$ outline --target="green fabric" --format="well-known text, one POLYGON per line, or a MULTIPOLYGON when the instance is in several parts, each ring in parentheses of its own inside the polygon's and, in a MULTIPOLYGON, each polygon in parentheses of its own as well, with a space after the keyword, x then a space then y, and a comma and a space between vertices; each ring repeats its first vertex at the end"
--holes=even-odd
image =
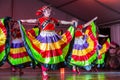
POLYGON ((105 54, 102 54, 102 58, 97 60, 96 64, 104 64, 105 54))
POLYGON ((2 23, 3 25, 4 23, 4 18, 0 19, 0 20, 2 23))
POLYGON ((6 55, 5 54, 5 50, 3 50, 0 54, 0 63, 6 55))
POLYGON ((34 32, 35 30, 35 35, 38 36, 39 34, 39 28, 33 28, 34 32))
POLYGON ((25 64, 23 63, 31 62, 31 59, 29 57, 19 58, 15 59, 9 56, 10 57, 8 57, 11 64, 14 65, 25 64))
POLYGON ((107 38, 107 41, 110 45, 110 38, 107 38))
POLYGON ((95 37, 96 37, 96 26, 94 22, 91 23, 92 29, 92 31, 95 37))

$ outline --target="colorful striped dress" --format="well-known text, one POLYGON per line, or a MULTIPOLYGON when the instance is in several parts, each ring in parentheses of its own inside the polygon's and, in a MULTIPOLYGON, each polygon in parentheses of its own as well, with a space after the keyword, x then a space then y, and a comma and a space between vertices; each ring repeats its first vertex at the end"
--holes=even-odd
POLYGON ((83 34, 80 30, 76 30, 75 33, 75 38, 72 51, 71 56, 68 58, 70 58, 69 63, 71 66, 75 66, 86 69, 87 70, 91 70, 92 64, 96 59, 97 57, 96 51, 97 45, 97 40, 95 32, 96 34, 96 27, 93 21, 89 26, 87 26, 85 33, 84 31, 84 36, 83 34))
POLYGON ((18 23, 14 23, 13 27, 12 25, 11 33, 12 31, 11 36, 12 40, 11 41, 10 52, 8 56, 8 61, 10 64, 11 65, 15 67, 22 68, 29 66, 33 65, 32 64, 32 61, 26 50, 25 45, 24 47, 24 43, 22 39, 19 27, 17 28, 14 27, 18 26, 18 23))
POLYGON ((98 68, 102 67, 103 66, 104 68, 105 55, 105 54, 109 48, 110 46, 110 39, 108 37, 106 41, 102 46, 101 44, 99 48, 98 46, 98 50, 97 53, 98 57, 96 63, 98 68))
POLYGON ((39 19, 41 30, 40 34, 36 37, 30 34, 31 33, 26 33, 24 27, 21 25, 22 36, 24 39, 26 46, 27 50, 28 48, 29 54, 30 55, 31 55, 33 59, 37 61, 38 63, 39 64, 40 64, 49 69, 53 69, 52 70, 62 67, 66 66, 65 65, 65 58, 67 54, 69 48, 69 44, 73 37, 74 33, 74 27, 72 26, 70 26, 66 32, 62 35, 61 36, 56 33, 55 30, 55 25, 58 24, 58 20, 54 19, 55 18, 51 18, 41 17, 43 18, 39 18, 39 19))

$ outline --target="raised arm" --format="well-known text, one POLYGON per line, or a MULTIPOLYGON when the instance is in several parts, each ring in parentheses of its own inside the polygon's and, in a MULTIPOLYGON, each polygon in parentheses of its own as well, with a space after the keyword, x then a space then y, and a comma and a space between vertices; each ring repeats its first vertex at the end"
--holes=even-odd
POLYGON ((94 18, 88 22, 83 25, 83 29, 84 28, 91 24, 91 22, 95 21, 98 17, 96 17, 94 18))
POLYGON ((78 24, 79 23, 75 20, 69 21, 60 20, 59 23, 61 24, 68 25, 66 24, 73 25, 76 27, 78 24))
POLYGON ((73 24, 71 20, 71 22, 69 21, 60 20, 59 23, 62 24, 66 24, 64 25, 71 24, 72 25, 73 24))
POLYGON ((21 22, 30 23, 38 23, 38 19, 28 19, 24 20, 20 20, 21 22))
POLYGON ((105 35, 99 34, 98 37, 108 37, 108 35, 105 35))

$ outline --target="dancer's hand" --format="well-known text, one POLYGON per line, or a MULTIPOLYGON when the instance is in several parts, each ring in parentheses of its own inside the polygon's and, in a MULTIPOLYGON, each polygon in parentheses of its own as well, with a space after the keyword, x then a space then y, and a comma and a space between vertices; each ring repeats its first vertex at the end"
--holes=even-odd
POLYGON ((25 20, 20 20, 20 22, 25 22, 25 20))
POLYGON ((77 27, 78 23, 78 21, 76 20, 72 20, 72 25, 75 27, 77 27))
POLYGON ((92 20, 94 21, 98 19, 97 15, 96 18, 95 16, 92 20))
POLYGON ((95 21, 98 17, 94 17, 93 19, 83 25, 84 28, 91 24, 91 22, 95 21))

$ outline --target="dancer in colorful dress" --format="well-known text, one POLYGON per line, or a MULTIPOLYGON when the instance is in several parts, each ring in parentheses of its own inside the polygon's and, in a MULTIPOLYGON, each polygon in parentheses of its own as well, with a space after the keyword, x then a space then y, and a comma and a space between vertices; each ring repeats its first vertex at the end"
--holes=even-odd
POLYGON ((78 26, 75 32, 75 38, 73 46, 72 52, 70 56, 68 58, 69 65, 71 65, 73 70, 73 72, 78 72, 79 74, 79 68, 83 68, 87 70, 91 70, 92 65, 91 65, 94 60, 95 60, 97 56, 96 53, 97 41, 95 31, 96 33, 96 27, 93 21, 94 21, 98 18, 96 17, 94 18, 90 21, 87 23, 83 25, 78 25, 78 26), (83 28, 86 28, 85 32, 82 31, 83 28))
POLYGON ((97 64, 97 68, 101 68, 99 67, 103 68, 105 65, 105 54, 108 50, 110 46, 110 40, 108 36, 109 35, 103 35, 99 34, 98 37, 98 38, 101 37, 99 38, 104 38, 104 39, 107 38, 105 42, 105 40, 102 39, 102 44, 101 42, 100 44, 98 39, 98 41, 97 54, 98 55, 96 63, 97 64), (103 42, 104 41, 104 44, 103 42))
POLYGON ((9 64, 12 66, 12 71, 15 72, 16 72, 17 68, 19 69, 19 74, 22 75, 23 73, 22 68, 26 67, 30 67, 32 63, 32 61, 27 52, 24 46, 24 45, 21 35, 18 23, 17 21, 12 22, 14 23, 12 27, 11 28, 11 40, 10 53, 8 55, 8 60, 9 64))
POLYGON ((25 41, 27 46, 25 47, 29 50, 29 54, 40 64, 41 64, 42 72, 43 77, 48 77, 48 74, 46 72, 48 69, 53 70, 57 69, 61 67, 64 67, 65 63, 65 58, 69 48, 69 44, 73 37, 74 33, 74 27, 72 26, 70 26, 68 30, 61 36, 56 33, 55 30, 56 25, 61 24, 66 24, 66 25, 68 24, 73 25, 75 22, 77 25, 77 21, 74 20, 70 21, 57 20, 57 19, 50 17, 51 13, 51 7, 47 6, 44 6, 38 10, 36 14, 37 15, 43 14, 43 17, 39 18, 40 19, 35 19, 21 20, 21 22, 34 23, 40 23, 41 32, 40 33, 37 37, 38 38, 36 38, 30 34, 26 33, 25 34, 25 30, 23 26, 21 26, 21 30, 23 34, 22 36, 24 37, 24 41, 25 41))

